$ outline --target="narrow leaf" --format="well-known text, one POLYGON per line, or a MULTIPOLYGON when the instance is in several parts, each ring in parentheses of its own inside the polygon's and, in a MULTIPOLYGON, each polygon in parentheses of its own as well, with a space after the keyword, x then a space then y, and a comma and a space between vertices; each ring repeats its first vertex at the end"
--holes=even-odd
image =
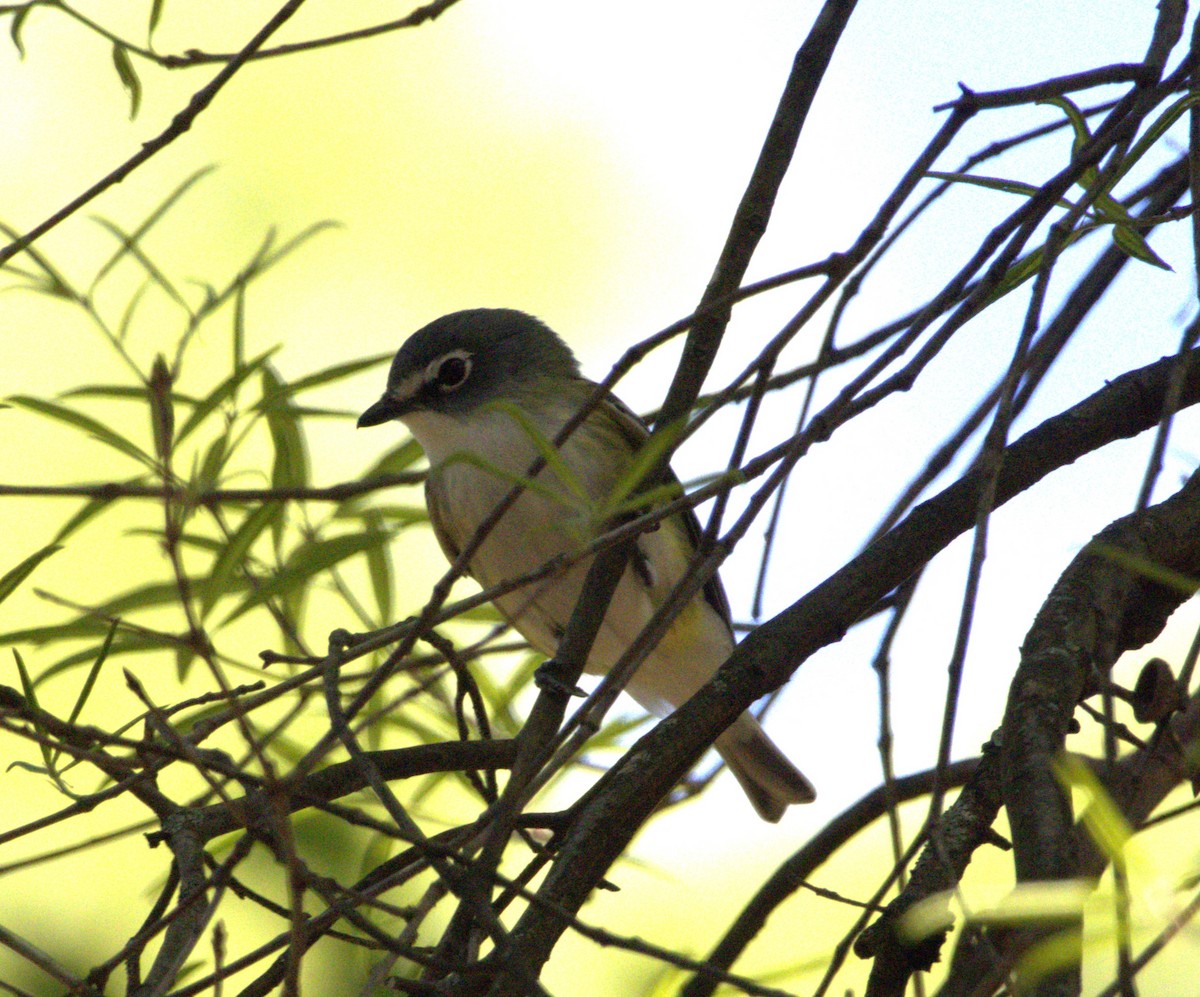
POLYGON ((148 43, 152 39, 153 35, 159 24, 164 10, 165 0, 153 0, 149 14, 147 36, 148 43))
MULTIPOLYGON (((149 389, 143 385, 120 385, 98 384, 78 387, 62 392, 58 398, 93 397, 145 402, 149 395, 149 389)), ((172 390, 170 399, 174 405, 183 405, 194 406, 200 402, 196 397, 172 390)))
POLYGON ((1159 118, 1155 120, 1142 136, 1135 142, 1121 162, 1121 169, 1118 179, 1126 174, 1162 137, 1186 111, 1200 104, 1200 93, 1193 92, 1177 100, 1167 108, 1159 118))
POLYGON ((118 621, 114 619, 97 656, 85 679, 79 695, 68 718, 68 724, 74 724, 80 715, 94 687, 97 678, 104 663, 108 658, 118 626, 118 621))
POLYGON ((148 383, 149 393, 152 437, 154 441, 156 455, 162 462, 169 459, 174 441, 175 415, 170 399, 173 376, 161 352, 155 358, 148 383))
MULTIPOLYGON (((130 245, 135 245, 160 221, 179 199, 214 168, 210 165, 196 170, 175 187, 150 213, 128 237, 130 245)), ((103 265, 98 271, 91 285, 93 290, 129 251, 129 245, 122 245, 103 265)))
POLYGON ((538 453, 544 460, 548 469, 572 494, 586 502, 591 498, 581 479, 564 461, 561 454, 551 439, 541 432, 523 410, 508 402, 493 402, 493 406, 506 414, 515 421, 533 444, 538 453))
POLYGON ((264 399, 260 405, 265 415, 275 451, 271 480, 272 487, 278 489, 306 487, 309 482, 308 457, 297 414, 287 398, 282 381, 274 370, 268 365, 262 370, 262 379, 264 399))
MULTIPOLYGON (((637 451, 621 476, 604 499, 604 519, 621 510, 629 496, 644 483, 646 479, 679 436, 680 424, 672 424, 649 438, 637 451)), ((681 490, 681 486, 676 486, 675 490, 681 490)))
MULTIPOLYGON (((101 622, 107 624, 107 618, 127 615, 133 612, 178 603, 180 598, 179 584, 173 578, 168 581, 151 582, 128 590, 93 609, 96 616, 105 618, 101 622)), ((190 578, 189 587, 194 591, 205 582, 200 578, 190 578)))
POLYGON ((1135 229, 1126 225, 1118 224, 1113 226, 1113 241, 1115 245, 1132 258, 1173 273, 1173 268, 1154 252, 1148 244, 1145 238, 1135 229))
POLYGON ((1060 95, 1037 102, 1050 105, 1060 108, 1066 115, 1072 127, 1074 134, 1072 153, 1076 154, 1091 138, 1090 130, 1085 117, 1079 108, 1069 98, 1060 95))
POLYGON ((57 544, 51 544, 30 555, 0 578, 0 602, 4 601, 44 560, 62 548, 57 544))
POLYGON ((40 646, 62 640, 97 637, 106 631, 107 621, 88 617, 84 617, 70 622, 0 633, 0 645, 29 644, 40 646))
POLYGON ((10 26, 10 36, 19 54, 19 58, 24 59, 26 53, 21 35, 24 25, 35 4, 31 3, 15 9, 10 26))
POLYGON ((367 513, 364 519, 372 534, 383 536, 383 542, 367 548, 365 552, 370 581, 380 623, 385 625, 392 621, 394 581, 390 547, 391 536, 383 529, 383 517, 378 514, 367 513))
MULTIPOLYGON (((111 659, 119 655, 134 653, 159 653, 166 648, 175 647, 174 643, 153 635, 126 631, 114 639, 109 649, 107 657, 111 659)), ((66 657, 43 669, 38 678, 38 684, 44 684, 51 679, 85 663, 91 665, 95 660, 96 650, 94 646, 89 646, 66 657)))
MULTIPOLYGON (((1017 181, 1000 178, 955 172, 927 171, 925 175, 931 178, 943 180, 949 182, 967 184, 1024 196, 1033 196, 1041 192, 1041 188, 1035 185, 1017 181)), ((1070 206, 1069 202, 1059 201, 1065 206, 1070 206)))
POLYGON ((72 534, 111 505, 112 500, 108 498, 94 498, 86 500, 80 508, 67 521, 59 530, 52 543, 61 544, 72 534))
POLYGON ((1054 764, 1055 774, 1065 787, 1084 790, 1088 797, 1088 804, 1082 814, 1083 823, 1102 852, 1115 864, 1120 865, 1124 859, 1124 849, 1133 836, 1132 830, 1122 813, 1090 768, 1077 758, 1063 754, 1054 764))
POLYGON ((232 330, 232 348, 233 366, 235 373, 241 370, 245 364, 245 281, 239 277, 235 282, 232 330))
POLYGON ((222 621, 222 626, 226 625, 267 600, 306 588, 321 573, 341 562, 372 547, 387 542, 387 534, 349 534, 329 539, 316 539, 305 542, 296 549, 282 568, 270 578, 263 581, 222 621))
POLYGON ((128 53, 125 47, 118 43, 114 45, 112 54, 113 62, 122 85, 128 93, 130 98, 130 120, 136 118, 141 103, 142 91, 141 84, 128 53))
MULTIPOLYGON (((185 299, 165 273, 148 255, 140 246, 139 241, 144 233, 140 230, 129 234, 116 224, 101 216, 93 216, 93 220, 107 231, 121 243, 122 248, 115 260, 128 253, 145 271, 151 282, 158 286, 178 305, 186 312, 191 312, 185 299)), ((93 290, 103 275, 99 273, 92 285, 93 290)), ((123 319, 122 325, 127 326, 129 321, 123 319)))
POLYGON ((14 646, 12 650, 16 663, 23 693, 32 711, 31 721, 36 731, 39 735, 39 747, 48 773, 54 778, 54 769, 53 760, 47 740, 47 735, 40 720, 41 711, 36 694, 35 685, 31 678, 19 651, 14 646))
POLYGON ((194 488, 196 492, 206 492, 216 487, 228 456, 228 446, 229 440, 227 432, 214 439, 206 451, 203 460, 193 476, 194 488))
POLYGON ((310 389, 339 380, 357 373, 380 365, 391 360, 393 353, 386 353, 334 365, 284 385, 281 392, 290 397, 310 389))
POLYGON ((8 401, 14 404, 82 430, 86 432, 94 438, 110 446, 153 470, 155 466, 153 459, 133 443, 96 419, 57 403, 27 396, 10 396, 8 401))
POLYGON ((407 469, 423 455, 423 450, 415 439, 410 438, 390 449, 370 468, 361 475, 363 481, 398 473, 407 469))
POLYGON ((237 369, 228 377, 215 387, 209 395, 198 401, 192 413, 179 429, 176 438, 176 444, 180 443, 185 439, 217 408, 235 396, 238 389, 246 379, 265 364, 278 347, 276 346, 262 353, 247 365, 243 365, 237 369))
POLYGON ((251 547, 261 533, 283 515, 284 507, 281 503, 264 503, 254 512, 245 518, 226 543, 214 563, 208 579, 203 587, 201 597, 201 616, 206 618, 220 598, 229 593, 238 570, 243 567, 251 547))

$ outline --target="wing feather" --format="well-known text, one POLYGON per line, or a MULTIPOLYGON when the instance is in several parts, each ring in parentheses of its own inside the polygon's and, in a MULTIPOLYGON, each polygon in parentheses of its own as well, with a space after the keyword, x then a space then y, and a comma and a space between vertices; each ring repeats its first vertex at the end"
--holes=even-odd
MULTIPOLYGON (((602 403, 603 408, 632 450, 640 449, 648 439, 649 431, 644 422, 615 395, 608 393, 602 403)), ((721 619, 732 636, 732 617, 728 599, 718 575, 714 574, 704 585, 703 592, 705 600, 721 619)), ((698 518, 693 509, 687 509, 676 516, 682 525, 690 548, 695 551, 703 535, 698 518)), ((682 494, 682 484, 668 465, 655 480, 646 482, 651 488, 666 485, 677 487, 682 494)), ((595 388, 591 382, 586 382, 590 388, 595 388)))

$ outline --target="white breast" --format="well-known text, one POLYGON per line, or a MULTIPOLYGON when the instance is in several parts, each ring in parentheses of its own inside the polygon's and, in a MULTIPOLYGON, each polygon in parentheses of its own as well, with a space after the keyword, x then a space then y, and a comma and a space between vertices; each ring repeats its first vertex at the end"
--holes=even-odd
MULTIPOLYGON (((537 476, 537 490, 526 490, 493 529, 470 564, 473 576, 485 589, 534 570, 560 554, 575 552, 591 539, 596 527, 595 504, 609 493, 631 456, 627 446, 614 452, 613 437, 588 421, 570 436, 559 452, 573 479, 566 482, 548 466, 537 476)), ((456 547, 462 548, 540 452, 525 429, 504 409, 485 407, 464 418, 426 412, 403 417, 430 460, 429 500, 440 525, 456 547)), ((629 685, 629 692, 650 711, 664 715, 693 693, 728 654, 733 642, 723 618, 699 596, 690 604, 629 685)), ((690 545, 679 521, 668 521, 658 530, 643 536, 638 544, 651 569, 652 585, 628 570, 615 595, 588 662, 588 672, 603 673, 615 663, 686 569, 690 545)), ((584 560, 569 569, 497 600, 498 607, 535 648, 552 657, 578 597, 590 560, 584 560)), ((545 439, 552 440, 574 410, 569 405, 552 405, 529 416, 545 439)))

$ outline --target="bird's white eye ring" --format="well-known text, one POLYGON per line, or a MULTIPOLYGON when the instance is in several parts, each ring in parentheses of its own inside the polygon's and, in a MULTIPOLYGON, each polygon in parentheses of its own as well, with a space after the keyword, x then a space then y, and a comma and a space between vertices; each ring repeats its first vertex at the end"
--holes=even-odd
POLYGON ((440 392, 453 392, 464 384, 470 375, 472 366, 470 354, 465 351, 454 351, 431 363, 427 369, 426 380, 434 384, 440 392))

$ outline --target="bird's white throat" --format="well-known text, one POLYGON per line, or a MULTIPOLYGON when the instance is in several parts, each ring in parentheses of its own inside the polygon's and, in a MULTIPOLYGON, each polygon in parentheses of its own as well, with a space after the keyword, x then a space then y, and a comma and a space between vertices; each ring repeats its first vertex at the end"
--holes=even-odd
MULTIPOLYGON (((538 454, 538 449, 528 432, 503 406, 484 405, 464 415, 454 415, 423 410, 408 413, 400 418, 424 450, 431 467, 438 467, 454 454, 467 453, 478 454, 502 469, 520 474, 526 470, 538 454)), ((522 406, 522 410, 540 435, 551 441, 575 410, 565 402, 551 401, 532 410, 527 406, 522 406)))

